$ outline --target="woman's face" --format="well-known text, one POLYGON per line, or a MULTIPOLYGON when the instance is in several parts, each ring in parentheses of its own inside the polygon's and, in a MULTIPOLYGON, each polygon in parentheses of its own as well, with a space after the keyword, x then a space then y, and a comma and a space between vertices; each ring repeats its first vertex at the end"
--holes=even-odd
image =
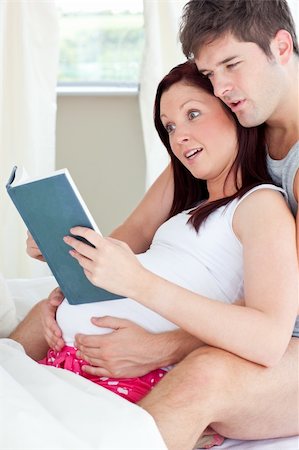
POLYGON ((237 152, 237 138, 235 125, 232 119, 224 109, 219 99, 197 87, 178 82, 162 94, 160 107, 161 113, 161 120, 169 135, 170 146, 174 154, 191 173, 194 177, 208 181, 208 187, 210 182, 216 181, 223 185, 226 177, 235 159, 237 152))

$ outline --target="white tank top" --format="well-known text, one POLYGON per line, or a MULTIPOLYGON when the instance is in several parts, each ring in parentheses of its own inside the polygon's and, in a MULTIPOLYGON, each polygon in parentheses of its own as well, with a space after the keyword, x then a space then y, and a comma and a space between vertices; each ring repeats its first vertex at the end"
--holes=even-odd
MULTIPOLYGON (((197 233, 193 226, 187 223, 190 217, 189 210, 181 212, 168 220, 160 226, 154 236, 151 247, 144 253, 137 256, 139 260, 146 268, 162 277, 194 292, 226 303, 232 303, 239 298, 243 298, 243 255, 242 246, 235 234, 232 227, 233 217, 237 207, 248 195, 259 189, 269 189, 283 191, 275 186, 266 184, 255 187, 239 199, 235 199, 225 206, 219 208, 210 214, 197 233)), ((76 305, 70 305, 65 299, 58 309, 57 314, 57 322, 62 330, 64 339, 67 345, 74 345, 74 335, 79 332, 89 334, 104 334, 112 330, 95 327, 90 321, 91 316, 99 317, 107 315, 131 320, 149 331, 157 333, 176 329, 176 325, 132 299, 124 299, 76 305)), ((163 292, 160 299, 163 301, 163 292)))

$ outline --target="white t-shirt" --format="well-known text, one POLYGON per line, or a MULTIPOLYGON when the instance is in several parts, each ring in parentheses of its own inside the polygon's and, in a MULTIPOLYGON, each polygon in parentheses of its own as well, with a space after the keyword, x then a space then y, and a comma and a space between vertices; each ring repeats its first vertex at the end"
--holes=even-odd
MULTIPOLYGON (((144 253, 137 256, 143 266, 162 277, 194 292, 225 303, 232 303, 243 296, 243 253, 242 246, 235 234, 232 227, 233 215, 240 202, 254 191, 260 189, 282 190, 272 185, 259 185, 249 191, 240 199, 235 199, 225 206, 219 208, 210 214, 197 233, 193 226, 187 223, 190 217, 189 210, 180 213, 168 220, 159 227, 155 234, 150 248, 144 253)), ((70 305, 65 299, 58 309, 57 314, 57 321, 62 331, 66 345, 73 345, 75 333, 96 334, 104 334, 112 330, 105 329, 94 326, 90 321, 91 316, 99 317, 107 315, 131 320, 149 331, 157 333, 176 329, 177 326, 150 309, 129 298, 124 299, 76 305, 70 305)), ((163 303, 163 291, 160 299, 163 303)))

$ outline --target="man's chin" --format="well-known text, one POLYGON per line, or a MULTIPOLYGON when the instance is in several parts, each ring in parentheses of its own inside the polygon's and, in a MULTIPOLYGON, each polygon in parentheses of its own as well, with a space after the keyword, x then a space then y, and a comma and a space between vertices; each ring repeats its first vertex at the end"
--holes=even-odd
POLYGON ((265 120, 255 117, 249 116, 245 114, 239 113, 241 114, 236 114, 239 122, 243 127, 248 128, 258 126, 265 122, 265 120))

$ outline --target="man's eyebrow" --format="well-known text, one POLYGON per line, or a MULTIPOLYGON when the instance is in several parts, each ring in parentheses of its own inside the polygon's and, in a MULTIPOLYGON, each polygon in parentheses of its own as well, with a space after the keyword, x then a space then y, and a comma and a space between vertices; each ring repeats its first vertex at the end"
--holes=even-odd
MULTIPOLYGON (((237 55, 232 56, 228 57, 223 60, 219 61, 216 65, 216 67, 220 66, 229 62, 233 60, 234 59, 240 57, 237 55)), ((198 69, 199 73, 208 72, 209 72, 209 69, 207 69, 201 68, 203 69, 198 69)))

